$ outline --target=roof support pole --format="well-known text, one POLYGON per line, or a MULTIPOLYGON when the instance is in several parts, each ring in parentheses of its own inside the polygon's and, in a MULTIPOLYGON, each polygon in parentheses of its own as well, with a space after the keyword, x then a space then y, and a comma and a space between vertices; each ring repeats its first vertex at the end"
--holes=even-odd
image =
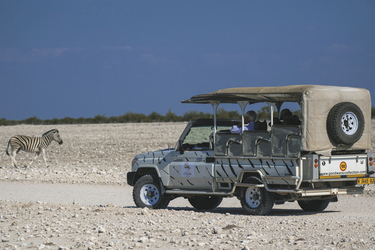
POLYGON ((267 104, 268 104, 270 108, 271 118, 271 128, 273 125, 273 119, 274 121, 273 117, 275 105, 275 103, 267 102, 267 104))
POLYGON ((284 102, 279 102, 275 104, 277 108, 278 114, 278 118, 280 118, 281 107, 284 102))
POLYGON ((236 102, 238 103, 241 109, 242 115, 242 133, 244 130, 244 119, 245 109, 248 103, 248 101, 240 101, 236 102))
POLYGON ((215 137, 217 129, 217 113, 218 107, 220 103, 221 102, 214 101, 212 101, 210 102, 213 108, 214 116, 214 129, 213 133, 214 133, 213 140, 214 146, 216 141, 215 137))

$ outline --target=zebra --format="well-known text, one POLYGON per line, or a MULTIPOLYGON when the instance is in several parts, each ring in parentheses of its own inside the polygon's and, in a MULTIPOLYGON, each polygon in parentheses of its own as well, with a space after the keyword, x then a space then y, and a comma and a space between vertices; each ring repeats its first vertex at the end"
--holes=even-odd
POLYGON ((46 166, 48 166, 45 155, 45 149, 49 146, 52 141, 57 141, 60 145, 64 142, 61 140, 58 129, 53 129, 46 132, 40 137, 32 137, 21 135, 17 135, 10 138, 6 151, 6 153, 11 159, 12 166, 17 168, 17 163, 15 159, 16 154, 21 150, 28 152, 36 152, 35 156, 29 164, 29 167, 41 152, 46 166), (9 151, 10 148, 10 153, 9 151))

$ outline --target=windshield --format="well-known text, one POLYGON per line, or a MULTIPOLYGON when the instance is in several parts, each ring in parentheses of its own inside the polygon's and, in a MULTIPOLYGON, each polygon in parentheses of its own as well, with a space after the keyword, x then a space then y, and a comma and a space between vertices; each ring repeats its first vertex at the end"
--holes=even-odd
MULTIPOLYGON (((189 132, 186 136, 183 141, 183 145, 184 149, 191 150, 203 150, 212 149, 212 148, 213 147, 209 145, 213 142, 213 127, 211 126, 201 126, 197 127, 191 127, 189 132)), ((225 130, 230 130, 232 126, 218 126, 217 129, 218 131, 225 130)))

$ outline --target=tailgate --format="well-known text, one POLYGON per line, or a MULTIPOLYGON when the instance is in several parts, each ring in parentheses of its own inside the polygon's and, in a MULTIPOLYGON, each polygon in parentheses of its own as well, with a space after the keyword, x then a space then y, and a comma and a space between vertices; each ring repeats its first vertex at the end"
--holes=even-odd
POLYGON ((367 154, 357 155, 345 156, 345 155, 326 157, 320 157, 319 163, 319 167, 320 171, 319 176, 320 179, 337 178, 353 178, 364 177, 367 173, 367 154))

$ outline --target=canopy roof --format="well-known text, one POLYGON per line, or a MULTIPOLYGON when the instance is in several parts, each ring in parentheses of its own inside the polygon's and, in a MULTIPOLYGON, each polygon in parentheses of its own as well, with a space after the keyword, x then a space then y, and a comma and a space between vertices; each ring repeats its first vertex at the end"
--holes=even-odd
POLYGON ((222 89, 208 94, 196 95, 187 100, 182 101, 182 103, 239 103, 241 107, 246 108, 240 102, 247 102, 251 104, 255 103, 264 102, 275 103, 278 107, 278 111, 283 102, 296 102, 300 105, 302 116, 302 146, 300 150, 310 152, 320 152, 326 154, 334 149, 342 150, 339 145, 333 144, 328 135, 326 126, 327 122, 327 118, 332 108, 338 103, 349 102, 356 104, 362 111, 365 119, 364 123, 365 127, 363 134, 360 140, 349 147, 353 150, 358 149, 371 149, 371 99, 369 91, 361 88, 328 86, 322 85, 292 85, 294 86, 270 87, 247 87, 222 89))
POLYGON ((213 102, 228 103, 236 103, 239 101, 248 101, 249 103, 268 102, 278 103, 279 102, 300 102, 303 95, 309 91, 320 90, 332 92, 333 91, 352 90, 356 88, 342 87, 331 86, 317 85, 290 85, 292 86, 270 87, 249 87, 231 88, 223 89, 207 94, 202 94, 194 96, 187 100, 183 100, 182 103, 209 103, 213 102))

